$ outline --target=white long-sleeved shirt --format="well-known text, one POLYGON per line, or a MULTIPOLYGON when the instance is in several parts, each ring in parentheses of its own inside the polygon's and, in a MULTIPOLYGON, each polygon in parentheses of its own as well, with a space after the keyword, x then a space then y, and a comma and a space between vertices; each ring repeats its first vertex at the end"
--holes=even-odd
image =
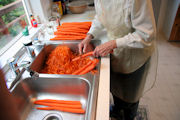
POLYGON ((92 34, 95 37, 101 32, 104 27, 107 31, 109 38, 109 40, 116 40, 116 43, 118 48, 114 50, 114 51, 111 63, 113 68, 114 72, 130 73, 136 70, 144 64, 151 55, 153 51, 153 46, 156 34, 156 28, 154 18, 153 10, 151 0, 95 0, 95 5, 96 15, 92 23, 92 25, 88 33, 92 34))

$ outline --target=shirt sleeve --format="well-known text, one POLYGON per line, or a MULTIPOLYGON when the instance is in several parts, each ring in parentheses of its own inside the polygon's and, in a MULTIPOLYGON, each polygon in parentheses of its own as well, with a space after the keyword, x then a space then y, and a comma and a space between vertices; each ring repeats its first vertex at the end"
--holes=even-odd
POLYGON ((94 20, 93 19, 91 27, 88 33, 92 34, 94 38, 96 38, 98 34, 102 31, 104 27, 99 21, 97 15, 95 15, 94 20))
POLYGON ((134 30, 134 32, 128 34, 121 38, 116 39, 117 48, 118 47, 140 48, 144 48, 152 45, 152 41, 155 39, 156 35, 156 28, 154 18, 153 10, 151 0, 134 0, 132 7, 131 13, 131 17, 132 27, 134 30))

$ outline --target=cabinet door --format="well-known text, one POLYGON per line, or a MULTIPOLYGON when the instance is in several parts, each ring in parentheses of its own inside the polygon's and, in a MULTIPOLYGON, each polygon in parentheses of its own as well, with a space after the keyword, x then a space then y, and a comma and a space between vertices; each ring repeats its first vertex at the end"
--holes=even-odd
POLYGON ((169 40, 170 41, 180 41, 180 4, 178 10, 179 11, 177 11, 174 23, 172 29, 171 34, 169 40))

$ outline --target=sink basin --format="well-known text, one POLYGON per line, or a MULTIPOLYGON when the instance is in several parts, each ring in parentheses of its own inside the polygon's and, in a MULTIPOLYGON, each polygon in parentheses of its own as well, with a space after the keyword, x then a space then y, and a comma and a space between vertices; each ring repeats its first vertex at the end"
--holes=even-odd
MULTIPOLYGON (((96 109, 96 105, 98 89, 100 64, 99 63, 97 67, 96 68, 98 72, 95 75, 88 73, 84 75, 67 75, 47 74, 43 74, 39 73, 39 77, 35 79, 29 75, 28 71, 25 71, 22 75, 19 81, 13 85, 11 91, 16 100, 16 103, 18 107, 19 113, 21 117, 21 120, 94 120, 95 118, 96 109), (35 105, 34 106, 33 101, 40 99, 48 99, 67 100, 80 101, 84 110, 86 111, 85 114, 78 114, 59 111, 51 110, 39 110, 35 109, 41 105, 35 105)), ((37 56, 33 61, 30 67, 33 71, 39 72, 42 68, 48 55, 56 46, 60 44, 59 42, 52 42, 54 43, 49 43, 45 45, 42 49, 38 49, 40 50, 37 56)), ((67 43, 63 43, 63 45, 66 45, 71 48, 72 51, 76 51, 78 50, 77 46, 78 42, 71 42, 67 43)), ((94 45, 96 46, 97 43, 96 41, 94 45)))
MULTIPOLYGON (((42 48, 41 50, 37 56, 34 60, 31 65, 31 68, 32 70, 40 73, 41 69, 44 67, 46 60, 49 55, 56 47, 60 45, 61 46, 66 46, 70 48, 72 52, 77 53, 78 53, 78 46, 79 42, 78 41, 70 42, 63 42, 63 43, 58 41, 57 42, 53 42, 45 43, 47 44, 43 46, 43 50, 42 48)), ((100 41, 98 40, 93 40, 91 44, 92 49, 99 44, 100 44, 100 41)))
POLYGON ((90 114, 90 105, 92 104, 91 100, 92 96, 92 88, 93 80, 89 80, 85 78, 79 77, 72 77, 56 75, 42 75, 36 80, 32 80, 31 78, 27 78, 21 81, 20 82, 14 89, 12 93, 15 96, 19 111, 22 120, 26 120, 24 119, 31 120, 44 120, 48 114, 49 115, 51 113, 56 114, 62 117, 63 120, 85 120, 85 118, 90 114), (67 100, 80 101, 82 105, 83 109, 87 112, 84 114, 76 114, 58 111, 51 111, 37 110, 36 107, 40 105, 34 105, 33 102, 36 99, 52 99, 67 100))

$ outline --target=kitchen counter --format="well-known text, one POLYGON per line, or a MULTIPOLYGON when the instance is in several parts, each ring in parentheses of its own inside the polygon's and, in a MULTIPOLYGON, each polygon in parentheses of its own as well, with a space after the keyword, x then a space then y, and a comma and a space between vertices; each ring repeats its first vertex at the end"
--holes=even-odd
MULTIPOLYGON (((100 76, 99 86, 98 95, 97 103, 96 116, 96 120, 109 120, 109 100, 110 82, 110 58, 108 57, 102 57, 101 59, 100 76)), ((87 8, 89 9, 85 12, 81 14, 68 14, 63 16, 61 20, 61 24, 63 22, 76 22, 91 21, 93 20, 95 13, 94 8, 87 8)), ((104 33, 106 32, 103 32, 99 37, 100 41, 101 39, 103 44, 106 40, 107 42, 107 38, 104 33)))

